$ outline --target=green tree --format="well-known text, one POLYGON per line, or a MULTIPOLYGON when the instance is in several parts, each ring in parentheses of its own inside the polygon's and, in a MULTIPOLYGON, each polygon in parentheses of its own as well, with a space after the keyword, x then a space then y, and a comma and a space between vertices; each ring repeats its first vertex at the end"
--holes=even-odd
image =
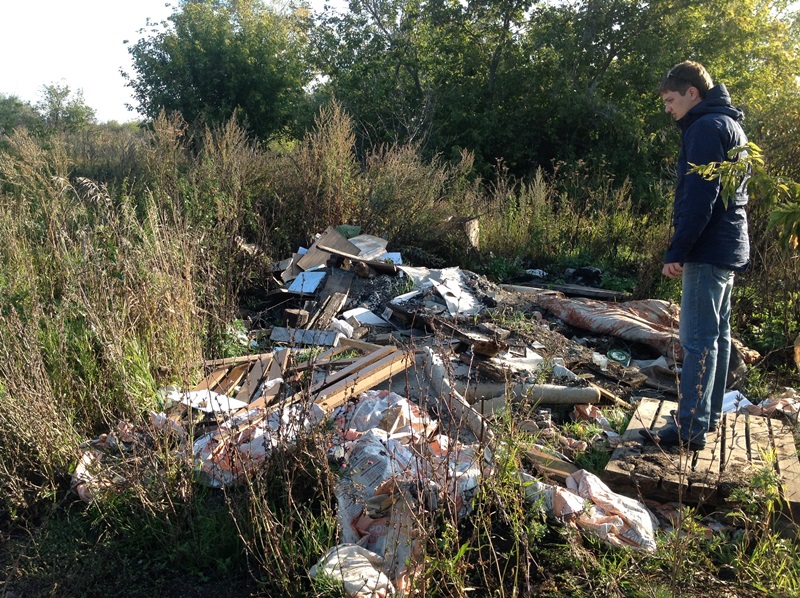
MULTIPOLYGON (((626 177, 633 182, 637 197, 643 197, 677 153, 678 134, 665 117, 656 90, 663 74, 675 63, 688 58, 703 61, 718 80, 727 82, 736 102, 747 110, 750 137, 770 137, 776 146, 795 147, 782 124, 798 110, 790 108, 797 95, 798 52, 795 15, 786 11, 786 1, 737 0, 696 3, 688 0, 586 0, 552 3, 509 0, 459 2, 452 0, 352 0, 349 13, 323 18, 318 31, 318 68, 330 77, 324 91, 338 98, 359 124, 365 146, 387 141, 423 140, 429 155, 457 156, 462 148, 474 151, 482 173, 501 158, 513 174, 527 174, 539 165, 581 161, 608 172, 620 184, 626 177)), ((788 131, 798 130, 795 117, 788 131)))
POLYGON ((326 18, 316 32, 316 53, 319 70, 330 79, 323 91, 325 97, 334 96, 350 112, 358 116, 362 143, 365 148, 384 142, 399 142, 419 139, 427 135, 430 125, 427 98, 430 88, 423 75, 415 40, 418 30, 418 15, 407 9, 406 3, 393 0, 353 0, 348 13, 326 18))
POLYGON ((189 123, 201 120, 210 125, 222 125, 234 114, 238 114, 252 132, 264 140, 294 128, 305 97, 304 87, 310 82, 310 72, 304 60, 310 16, 306 8, 281 11, 258 0, 183 0, 178 8, 167 20, 129 48, 133 61, 134 75, 125 75, 144 116, 155 118, 162 110, 181 113, 189 123))
POLYGON ((441 153, 457 159, 463 147, 477 151, 480 165, 482 156, 497 157, 495 151, 513 134, 506 125, 500 131, 497 126, 515 105, 513 88, 517 85, 507 75, 522 64, 517 49, 518 31, 533 0, 480 1, 465 3, 448 0, 355 0, 350 3, 350 13, 324 18, 317 31, 319 69, 330 77, 326 91, 336 97, 358 120, 363 145, 367 147, 383 142, 420 142, 430 154, 441 153))
POLYGON ((41 129, 43 125, 42 118, 33 106, 13 95, 0 94, 0 137, 6 135, 10 135, 13 130, 19 127, 24 127, 30 131, 36 131, 41 129))
POLYGON ((53 83, 42 87, 40 101, 36 104, 36 108, 44 121, 46 128, 51 131, 78 131, 96 122, 95 111, 84 100, 83 93, 80 89, 73 93, 68 85, 53 83))
POLYGON ((720 24, 717 37, 705 33, 698 43, 699 60, 708 66, 717 79, 726 82, 734 98, 745 110, 747 131, 750 138, 763 148, 765 156, 769 156, 770 168, 773 172, 781 172, 795 179, 800 179, 800 166, 797 141, 800 130, 800 85, 797 80, 800 69, 800 21, 796 9, 790 12, 789 7, 797 4, 781 0, 777 2, 765 2, 761 0, 738 0, 732 3, 719 1, 706 6, 701 18, 709 20, 713 14, 720 24))

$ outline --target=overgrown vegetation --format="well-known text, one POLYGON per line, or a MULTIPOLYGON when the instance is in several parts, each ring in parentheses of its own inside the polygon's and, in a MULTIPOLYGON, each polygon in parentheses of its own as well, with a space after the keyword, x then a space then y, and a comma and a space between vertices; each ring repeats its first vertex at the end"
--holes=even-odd
MULTIPOLYGON (((128 489, 99 497, 87 508, 69 492, 69 476, 83 441, 128 421, 147 431, 146 411, 160 406, 160 390, 170 384, 186 387, 199 380, 201 358, 236 353, 236 311, 243 299, 264 292, 269 266, 329 223, 353 222, 423 255, 481 271, 506 263, 558 269, 563 264, 602 264, 608 272, 631 273, 639 296, 664 296, 655 274, 667 228, 667 194, 658 208, 640 215, 632 204, 630 186, 577 163, 519 179, 500 167, 489 185, 470 179, 471 156, 465 152, 457 165, 423 159, 415 145, 383 145, 360 163, 353 149, 353 120, 335 103, 318 115, 316 129, 296 144, 269 150, 254 144, 235 122, 193 133, 179 117, 160 116, 149 131, 104 131, 102 136, 54 136, 43 141, 19 130, 5 140, 8 149, 0 153, 0 394, 0 517, 5 588, 27 594, 85 595, 115 589, 134 595, 330 595, 324 585, 312 586, 305 573, 336 537, 334 486, 337 475, 321 448, 325 429, 314 430, 291 449, 279 452, 247 486, 223 492, 196 484, 187 454, 175 450, 175 440, 144 432, 136 458, 115 466, 128 489), (474 214, 481 223, 480 251, 470 250, 459 228, 441 235, 447 217, 474 214), (98 172, 96 155, 85 150, 96 141, 99 151, 123 142, 132 151, 106 154, 103 183, 75 173, 98 172)), ((541 509, 524 501, 519 482, 520 437, 507 425, 496 478, 480 488, 469 520, 457 520, 451 504, 419 516, 425 565, 413 583, 426 596, 462 596, 490 588, 498 595, 668 595, 697 589, 691 571, 730 565, 743 585, 779 594, 795 591, 799 577, 796 540, 778 534, 780 500, 767 477, 739 504, 748 530, 744 537, 700 540, 692 534, 667 536, 654 558, 609 550, 573 531, 549 526, 541 509)), ((766 234, 758 240, 755 267, 740 284, 737 332, 785 365, 797 315, 798 276, 795 264, 766 234)), ((753 210, 754 230, 763 231, 767 210, 753 210)), ((603 467, 589 455, 586 467, 603 467)), ((590 439, 592 428, 576 430, 590 439)))

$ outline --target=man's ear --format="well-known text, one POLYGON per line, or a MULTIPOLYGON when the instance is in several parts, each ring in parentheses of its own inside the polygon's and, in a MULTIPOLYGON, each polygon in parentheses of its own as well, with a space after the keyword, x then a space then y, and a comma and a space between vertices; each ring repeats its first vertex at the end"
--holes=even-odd
POLYGON ((693 101, 699 99, 700 99, 700 93, 699 91, 696 87, 692 86, 688 88, 687 93, 689 93, 690 97, 693 101))

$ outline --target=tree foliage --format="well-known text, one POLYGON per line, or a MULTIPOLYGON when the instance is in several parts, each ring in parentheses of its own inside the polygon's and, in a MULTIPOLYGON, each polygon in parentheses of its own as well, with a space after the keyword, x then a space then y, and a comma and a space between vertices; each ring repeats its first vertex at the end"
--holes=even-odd
POLYGON ((131 47, 134 75, 128 75, 129 85, 144 115, 154 119, 161 111, 178 112, 189 122, 201 120, 211 125, 221 125, 235 113, 245 119, 250 130, 260 138, 267 139, 285 132, 293 127, 299 115, 310 73, 303 56, 309 15, 305 10, 281 11, 258 0, 182 0, 179 7, 168 19, 131 47))
POLYGON ((42 87, 40 100, 35 107, 43 119, 46 128, 50 131, 78 131, 96 122, 95 110, 85 103, 82 90, 73 91, 68 85, 53 83, 42 87))
POLYGON ((397 142, 420 141, 433 153, 440 152, 457 159, 461 148, 476 149, 483 155, 482 146, 496 145, 493 133, 509 137, 515 134, 507 126, 503 132, 496 129, 505 115, 517 109, 520 96, 511 92, 508 73, 524 74, 525 62, 519 54, 516 39, 532 0, 509 0, 462 3, 449 0, 355 0, 350 3, 350 13, 324 18, 317 32, 319 68, 330 77, 328 91, 356 116, 362 126, 365 146, 387 141, 397 142))
POLYGON ((798 86, 795 74, 800 72, 796 15, 787 11, 787 3, 752 0, 693 2, 686 0, 581 0, 553 3, 512 0, 459 2, 452 0, 351 0, 348 12, 322 18, 317 34, 318 66, 329 78, 326 91, 341 101, 360 123, 364 142, 422 140, 430 153, 456 157, 463 147, 475 151, 485 173, 498 158, 518 174, 529 174, 537 165, 581 161, 606 167, 619 181, 629 177, 640 191, 647 187, 675 153, 678 137, 668 129, 656 91, 660 78, 673 64, 688 58, 702 61, 717 79, 727 83, 736 101, 747 109, 750 134, 768 147, 767 136, 788 150, 791 143, 778 124, 788 105, 782 98, 797 98, 798 86))
POLYGON ((19 127, 23 127, 31 131, 42 129, 42 118, 33 106, 13 95, 0 94, 0 137, 11 134, 13 130, 19 127))

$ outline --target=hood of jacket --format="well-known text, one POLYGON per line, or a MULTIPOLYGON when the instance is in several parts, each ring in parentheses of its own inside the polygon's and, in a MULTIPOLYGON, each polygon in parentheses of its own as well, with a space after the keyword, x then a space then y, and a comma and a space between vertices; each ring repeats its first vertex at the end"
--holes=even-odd
POLYGON ((676 123, 683 131, 701 117, 707 114, 719 114, 727 116, 740 123, 744 121, 744 114, 742 110, 736 107, 731 104, 731 98, 725 85, 721 83, 716 85, 708 91, 705 98, 698 104, 690 109, 684 117, 676 123))

